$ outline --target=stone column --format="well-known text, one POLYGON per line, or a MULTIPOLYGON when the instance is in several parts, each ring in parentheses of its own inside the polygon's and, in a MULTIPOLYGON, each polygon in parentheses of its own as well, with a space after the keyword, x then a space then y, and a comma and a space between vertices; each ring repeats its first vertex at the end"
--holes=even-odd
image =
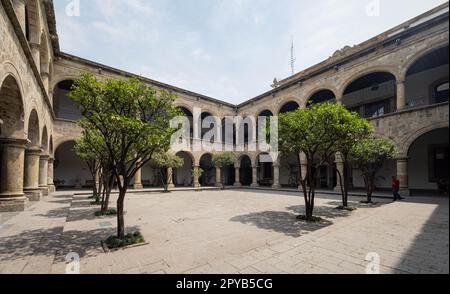
POLYGON ((16 15, 24 33, 25 35, 26 29, 26 0, 13 0, 12 2, 16 15))
POLYGON ((396 84, 397 84, 397 110, 401 110, 405 108, 406 106, 406 100, 405 85, 405 81, 398 80, 396 84))
POLYGON ((0 212, 5 212, 24 211, 28 200, 24 195, 23 189, 24 169, 24 153, 26 142, 26 140, 12 139, 0 139, 1 150, 0 179, 0 212))
MULTIPOLYGON (((198 188, 200 187, 199 178, 198 176, 194 176, 193 179, 193 184, 194 188, 198 188)), ((194 170, 194 174, 198 174, 198 173, 200 169, 200 167, 199 166, 194 166, 193 168, 194 170)))
POLYGON ((222 187, 221 169, 220 167, 216 167, 216 181, 215 186, 218 187, 222 187))
POLYGON ((33 58, 37 67, 40 73, 41 70, 40 65, 40 45, 37 43, 30 43, 31 50, 32 52, 33 58))
POLYGON ((241 187, 242 185, 240 181, 240 167, 235 167, 235 181, 234 186, 237 187, 241 187))
POLYGON ((251 187, 259 187, 257 174, 258 172, 258 168, 257 166, 253 166, 252 169, 252 182, 251 187))
POLYGON ((37 201, 41 200, 42 192, 39 186, 40 156, 42 151, 39 147, 30 147, 25 151, 24 186, 24 191, 29 200, 33 201, 37 201))
POLYGON ((41 190, 43 196, 47 196, 49 191, 48 186, 48 167, 49 155, 47 154, 41 154, 39 161, 39 187, 41 190))
POLYGON ((44 85, 44 87, 47 93, 48 93, 49 89, 49 75, 48 71, 42 71, 41 74, 42 81, 44 85))
POLYGON ((175 186, 173 182, 173 170, 172 168, 168 168, 167 170, 168 182, 168 187, 170 188, 174 188, 175 186))
MULTIPOLYGON (((337 170, 338 170, 342 177, 344 177, 344 163, 340 154, 341 153, 337 153, 335 156, 335 161, 337 170)), ((336 175, 337 183, 336 187, 334 189, 335 192, 341 192, 341 184, 340 184, 338 172, 336 170, 336 175)), ((342 179, 343 181, 343 178, 342 179)))
POLYGON ((279 164, 275 163, 273 166, 273 173, 274 181, 272 187, 272 188, 277 189, 281 188, 280 182, 279 179, 279 164))
POLYGON ((53 157, 49 157, 48 164, 47 179, 47 183, 49 192, 55 192, 56 190, 54 183, 54 169, 53 167, 54 163, 54 159, 53 157))
POLYGON ((142 180, 142 168, 138 169, 135 175, 134 180, 133 189, 143 189, 142 180))
POLYGON ((411 194, 409 189, 408 176, 408 159, 407 157, 397 158, 397 177, 400 182, 400 194, 403 196, 410 196, 411 194))

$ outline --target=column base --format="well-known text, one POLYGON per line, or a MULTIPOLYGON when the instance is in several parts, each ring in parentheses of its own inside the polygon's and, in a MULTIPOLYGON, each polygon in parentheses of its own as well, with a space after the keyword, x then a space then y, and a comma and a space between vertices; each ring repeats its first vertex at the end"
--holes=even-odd
POLYGON ((234 187, 242 187, 242 184, 237 182, 235 184, 234 182, 234 187))
POLYGON ((195 188, 199 188, 202 186, 198 183, 194 183, 193 186, 195 188))
POLYGON ((255 183, 257 184, 253 183, 252 182, 251 187, 255 188, 259 187, 259 184, 255 183))
POLYGON ((175 188, 175 185, 174 184, 170 184, 169 183, 168 188, 171 189, 175 188))
POLYGON ((28 202, 28 198, 22 195, 21 193, 21 196, 12 195, 0 194, 0 212, 18 212, 25 211, 26 206, 28 202))
POLYGON ((221 183, 217 183, 216 182, 215 187, 220 188, 223 186, 221 183))
POLYGON ((134 184, 133 187, 133 189, 138 190, 139 189, 143 189, 144 188, 142 184, 134 184))
POLYGON ((28 199, 30 201, 40 201, 42 197, 42 190, 39 188, 30 188, 26 189, 25 187, 24 191, 25 195, 28 199))
POLYGON ((338 193, 342 192, 341 189, 341 187, 340 186, 336 186, 333 190, 335 191, 333 192, 340 192, 338 193))
POLYGON ((411 191, 407 188, 402 188, 399 190, 399 194, 403 197, 411 196, 411 191))
POLYGON ((49 192, 49 188, 46 186, 42 186, 44 187, 40 187, 42 194, 42 196, 48 196, 49 192))
POLYGON ((48 189, 49 193, 52 193, 56 191, 56 189, 55 185, 48 185, 48 189))
POLYGON ((275 189, 280 189, 281 187, 281 185, 279 184, 276 184, 272 185, 272 188, 275 189))

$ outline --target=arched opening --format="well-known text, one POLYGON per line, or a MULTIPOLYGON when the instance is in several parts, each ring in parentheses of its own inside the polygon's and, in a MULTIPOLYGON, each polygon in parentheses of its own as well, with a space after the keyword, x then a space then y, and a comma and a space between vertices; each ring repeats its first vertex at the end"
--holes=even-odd
POLYGON ((274 183, 273 178, 273 163, 270 156, 269 155, 264 153, 265 154, 260 154, 257 159, 258 173, 258 184, 261 186, 271 187, 274 183))
POLYGON ((201 157, 200 162, 200 167, 203 171, 203 173, 201 177, 200 178, 200 185, 205 186, 215 186, 216 182, 216 168, 213 163, 212 160, 212 155, 210 154, 206 154, 201 157))
POLYGON ((29 0, 26 2, 25 11, 25 22, 26 20, 25 32, 28 42, 35 44, 39 44, 39 35, 40 25, 38 1, 36 0, 29 0))
POLYGON ((230 118, 226 117, 222 119, 221 124, 221 138, 222 142, 228 146, 234 146, 235 142, 237 142, 236 133, 236 126, 232 118, 230 118))
MULTIPOLYGON (((3 162, 3 158, 9 156, 8 150, 3 144, 9 139, 24 139, 24 126, 23 115, 24 111, 21 92, 17 82, 13 76, 9 75, 3 81, 0 88, 0 193, 9 193, 8 187, 11 181, 9 171, 15 170, 15 167, 9 169, 8 162, 3 162)), ((22 192, 22 188, 18 188, 18 192, 22 192)))
POLYGON ((333 91, 329 90, 321 90, 315 93, 308 99, 307 106, 310 107, 310 106, 322 103, 335 103, 336 101, 336 97, 333 91))
POLYGON ((449 98, 448 86, 449 80, 449 52, 448 54, 449 47, 447 46, 433 51, 420 58, 410 66, 407 72, 405 81, 406 101, 408 107, 412 107, 447 102, 449 98))
POLYGON ((235 127, 235 130, 237 127, 238 131, 238 132, 234 134, 236 143, 238 145, 242 147, 242 145, 247 145, 251 143, 253 143, 254 137, 254 122, 251 117, 246 117, 244 118, 238 122, 239 126, 235 127))
MULTIPOLYGON (((269 110, 264 110, 260 113, 259 113, 256 124, 257 124, 256 134, 257 142, 260 142, 260 140, 264 140, 264 138, 260 138, 259 134, 260 132, 265 130, 260 130, 260 122, 259 118, 263 116, 266 120, 266 126, 270 125, 269 124, 269 119, 274 116, 272 112, 269 110)), ((266 133, 266 142, 270 142, 270 134, 268 133, 266 133)))
POLYGON ((70 92, 74 82, 73 80, 65 80, 60 82, 55 86, 54 93, 53 105, 55 114, 57 118, 66 120, 77 121, 81 119, 82 117, 81 113, 76 103, 66 95, 70 92))
POLYGON ((62 144, 55 149, 54 172, 54 181, 57 189, 70 189, 74 188, 77 189, 92 187, 92 177, 86 164, 86 163, 77 156, 74 150, 75 141, 69 141, 62 144))
POLYGON ((250 157, 246 155, 243 155, 240 160, 240 174, 239 172, 240 179, 240 183, 244 186, 250 186, 252 183, 252 163, 250 157))
MULTIPOLYGON (((216 121, 212 114, 207 112, 203 112, 200 117, 199 126, 200 133, 200 137, 203 141, 205 135, 210 131, 218 128, 218 126, 216 126, 216 121), (205 124, 205 126, 202 125, 205 124)), ((213 137, 209 140, 212 144, 214 141, 218 141, 217 135, 219 134, 215 133, 213 137)))
POLYGON ((174 171, 174 180, 173 182, 175 186, 187 187, 193 185, 193 177, 192 173, 193 167, 193 163, 194 163, 192 155, 186 152, 178 152, 176 155, 184 160, 184 162, 183 166, 175 170, 174 171))
POLYGON ((294 153, 289 155, 282 155, 280 159, 280 183, 282 186, 296 188, 300 186, 299 169, 298 157, 294 153))
POLYGON ((438 190, 438 185, 443 181, 449 182, 449 128, 441 128, 426 133, 416 139, 410 146, 408 154, 408 178, 409 188, 415 192, 429 192, 438 190))
POLYGON ((396 80, 395 76, 387 72, 375 72, 363 76, 355 80, 346 87, 343 98, 343 104, 350 110, 358 113, 365 118, 372 118, 384 115, 396 111, 396 80))
POLYGON ((44 126, 41 138, 41 147, 43 150, 43 152, 47 154, 49 151, 49 142, 47 128, 48 127, 44 126))
POLYGON ((24 121, 23 117, 24 113, 24 109, 20 89, 16 80, 12 75, 8 75, 4 80, 1 86, 0 91, 0 138, 17 138, 24 139, 24 121))
POLYGON ((291 102, 288 102, 282 106, 279 112, 281 114, 295 111, 296 110, 300 107, 298 103, 294 101, 289 101, 291 102))
POLYGON ((28 138, 30 147, 40 147, 41 145, 40 136, 39 131, 40 133, 39 120, 38 115, 36 110, 34 109, 33 109, 30 114, 28 122, 27 138, 28 138))
POLYGON ((194 128, 193 119, 193 115, 191 111, 184 107, 179 107, 180 112, 181 110, 182 115, 186 117, 189 121, 190 129, 189 138, 191 139, 193 138, 194 128))

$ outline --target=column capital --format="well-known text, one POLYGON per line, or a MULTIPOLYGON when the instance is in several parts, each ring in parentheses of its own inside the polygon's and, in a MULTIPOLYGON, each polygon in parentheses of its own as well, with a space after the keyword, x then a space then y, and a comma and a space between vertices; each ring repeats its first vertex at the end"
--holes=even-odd
POLYGON ((50 155, 46 153, 44 153, 40 155, 40 160, 45 161, 43 160, 48 161, 50 159, 50 155))
POLYGON ((396 85, 404 85, 405 81, 404 79, 398 79, 400 80, 396 80, 396 85))
POLYGON ((25 151, 27 155, 36 155, 41 156, 41 155, 43 151, 40 147, 37 147, 33 146, 31 147, 27 147, 25 151))
POLYGON ((9 138, 0 138, 0 144, 2 145, 13 146, 19 148, 23 148, 25 149, 28 142, 29 141, 25 139, 9 138))
POLYGON ((33 50, 40 49, 40 44, 35 42, 30 42, 29 44, 31 49, 33 50))

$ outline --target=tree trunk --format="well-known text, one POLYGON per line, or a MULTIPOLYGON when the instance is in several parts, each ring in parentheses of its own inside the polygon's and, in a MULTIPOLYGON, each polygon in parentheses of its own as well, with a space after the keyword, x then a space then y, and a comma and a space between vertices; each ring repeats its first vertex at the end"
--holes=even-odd
POLYGON ((126 187, 124 187, 119 189, 119 197, 117 201, 117 237, 122 240, 125 238, 125 234, 124 213, 124 201, 126 193, 126 187))

